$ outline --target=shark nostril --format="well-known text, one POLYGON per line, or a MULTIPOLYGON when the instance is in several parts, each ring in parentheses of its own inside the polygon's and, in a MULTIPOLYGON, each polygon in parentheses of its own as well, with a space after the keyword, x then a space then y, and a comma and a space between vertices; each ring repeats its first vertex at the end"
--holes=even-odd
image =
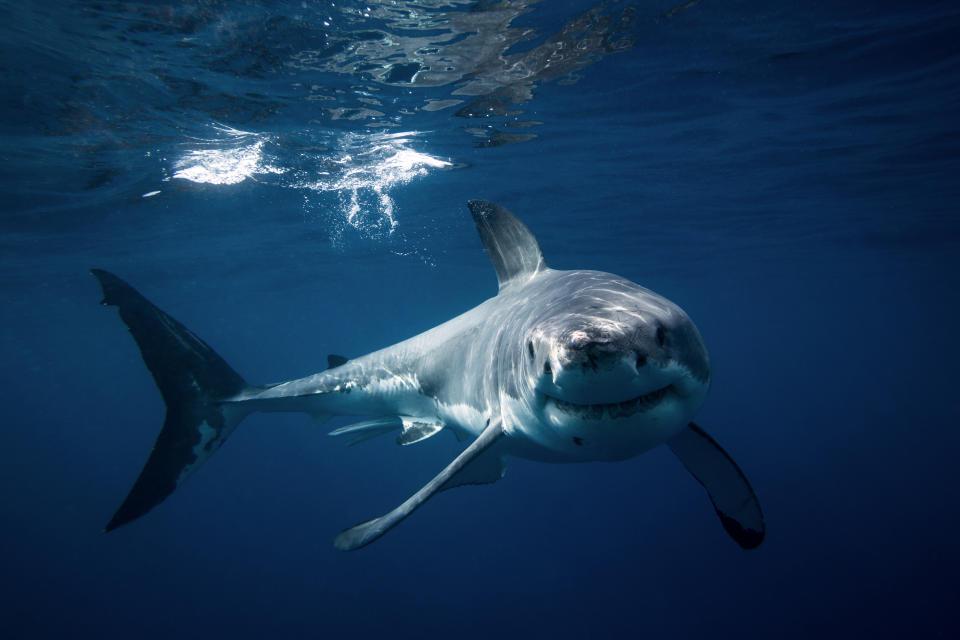
POLYGON ((534 347, 532 341, 528 341, 528 344, 527 344, 529 356, 533 360, 535 356, 535 352, 534 347))
POLYGON ((583 349, 591 343, 590 335, 586 331, 580 330, 576 330, 571 332, 567 338, 567 343, 570 348, 577 350, 583 349))
POLYGON ((658 326, 656 332, 656 339, 658 346, 663 347, 665 343, 665 332, 662 326, 658 326))
POLYGON ((647 363, 647 357, 642 354, 638 354, 636 361, 636 365, 637 369, 644 367, 647 363))
POLYGON ((544 374, 547 375, 552 375, 552 368, 549 362, 545 362, 543 369, 544 374))

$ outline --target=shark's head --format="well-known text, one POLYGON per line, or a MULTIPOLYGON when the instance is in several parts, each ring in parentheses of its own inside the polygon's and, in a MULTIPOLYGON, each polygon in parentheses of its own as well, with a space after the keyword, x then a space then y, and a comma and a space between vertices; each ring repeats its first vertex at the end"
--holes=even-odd
POLYGON ((475 200, 468 203, 481 238, 496 270, 500 291, 497 297, 504 312, 495 323, 499 336, 494 365, 499 396, 494 400, 503 417, 505 429, 520 434, 533 445, 523 455, 558 460, 613 460, 630 458, 662 443, 681 431, 701 407, 710 384, 709 360, 700 335, 688 316, 674 303, 624 278, 598 271, 559 271, 548 268, 538 243, 527 227, 505 208, 488 201, 475 200))
POLYGON ((627 280, 604 272, 553 272, 543 284, 551 300, 540 317, 531 319, 522 344, 515 347, 523 350, 523 374, 519 380, 526 410, 532 412, 538 424, 526 434, 562 457, 593 460, 627 459, 664 442, 682 429, 700 409, 710 384, 709 360, 702 339, 689 317, 676 305, 662 297, 627 280))

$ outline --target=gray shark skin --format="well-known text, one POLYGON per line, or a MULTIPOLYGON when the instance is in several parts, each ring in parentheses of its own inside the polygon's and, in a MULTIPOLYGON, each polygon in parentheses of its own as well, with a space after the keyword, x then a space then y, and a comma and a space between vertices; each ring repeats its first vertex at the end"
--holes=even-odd
POLYGON ((397 443, 408 446, 446 430, 470 444, 430 482, 389 513, 342 532, 333 542, 338 549, 354 550, 376 540, 439 491, 463 485, 495 482, 504 475, 508 456, 558 463, 625 460, 665 443, 706 490, 727 532, 744 548, 757 548, 766 533, 763 515, 751 486, 733 459, 692 420, 703 404, 710 384, 710 363, 701 336, 688 316, 676 304, 624 278, 599 271, 549 269, 534 236, 512 213, 492 202, 476 200, 467 203, 498 278, 499 292, 480 305, 417 336, 358 358, 329 357, 329 369, 307 377, 269 386, 250 386, 204 342, 117 277, 103 270, 91 270, 104 291, 103 304, 117 306, 167 404, 167 418, 143 471, 105 530, 109 531, 138 518, 160 503, 221 446, 240 421, 251 412, 305 412, 320 422, 334 415, 364 416, 366 420, 331 431, 332 436, 349 436, 351 444, 389 432, 399 432, 397 443))

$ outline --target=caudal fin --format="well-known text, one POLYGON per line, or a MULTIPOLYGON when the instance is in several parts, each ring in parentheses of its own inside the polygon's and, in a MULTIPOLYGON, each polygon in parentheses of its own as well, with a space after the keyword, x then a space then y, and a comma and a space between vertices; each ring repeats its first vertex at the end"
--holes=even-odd
POLYGON ((113 274, 99 269, 91 269, 104 293, 102 304, 115 306, 140 349, 144 362, 156 381, 167 408, 165 421, 148 460, 128 495, 104 529, 110 531, 145 514, 171 494, 186 478, 221 446, 246 413, 222 404, 222 400, 235 395, 247 387, 246 382, 212 349, 184 326, 155 306, 128 284, 113 274))

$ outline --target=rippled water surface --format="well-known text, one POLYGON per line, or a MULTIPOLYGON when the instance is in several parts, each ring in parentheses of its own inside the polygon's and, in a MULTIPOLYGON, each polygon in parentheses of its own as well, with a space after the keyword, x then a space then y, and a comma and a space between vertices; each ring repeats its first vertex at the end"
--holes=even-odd
POLYGON ((250 2, 0 2, 0 182, 1 399, 5 408, 0 452, 6 558, 0 608, 11 637, 504 637, 954 637, 960 492, 955 466, 960 415, 953 397, 960 270, 960 11, 950 2, 592 2, 586 1, 250 2), (750 478, 767 513, 768 537, 761 549, 745 553, 726 538, 700 488, 664 449, 618 464, 548 465, 512 459, 501 483, 442 493, 380 542, 353 554, 332 549, 338 531, 392 507, 439 471, 463 446, 442 436, 402 450, 389 438, 350 448, 335 440, 301 416, 254 415, 189 483, 145 518, 105 536, 100 531, 135 479, 162 422, 163 403, 115 311, 103 307, 89 267, 111 269, 206 340, 250 382, 278 381, 318 371, 330 353, 358 356, 423 331, 495 294, 496 281, 464 204, 472 198, 493 199, 517 213, 536 234, 551 267, 610 270, 656 290, 684 307, 699 326, 712 356, 713 387, 699 421, 721 440, 750 478))

